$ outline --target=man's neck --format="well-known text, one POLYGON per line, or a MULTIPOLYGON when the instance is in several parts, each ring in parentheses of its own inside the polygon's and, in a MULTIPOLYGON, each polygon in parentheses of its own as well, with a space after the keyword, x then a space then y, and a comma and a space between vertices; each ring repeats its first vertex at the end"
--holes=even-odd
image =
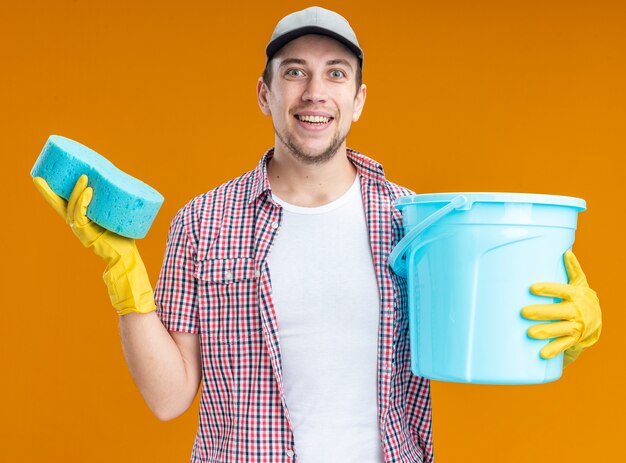
POLYGON ((308 164, 298 159, 286 149, 276 149, 272 158, 269 162, 267 168, 268 177, 273 194, 288 203, 303 207, 318 207, 333 201, 338 198, 348 190, 355 180, 356 169, 347 156, 345 146, 342 146, 330 160, 321 164, 308 164))

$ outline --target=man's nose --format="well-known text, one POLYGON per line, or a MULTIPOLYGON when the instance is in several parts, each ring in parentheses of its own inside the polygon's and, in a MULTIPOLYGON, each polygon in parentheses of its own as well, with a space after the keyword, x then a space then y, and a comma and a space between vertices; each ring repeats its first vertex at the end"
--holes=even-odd
POLYGON ((327 91, 325 83, 322 77, 318 76, 312 76, 308 81, 304 92, 301 98, 305 101, 314 102, 323 102, 327 100, 327 91))

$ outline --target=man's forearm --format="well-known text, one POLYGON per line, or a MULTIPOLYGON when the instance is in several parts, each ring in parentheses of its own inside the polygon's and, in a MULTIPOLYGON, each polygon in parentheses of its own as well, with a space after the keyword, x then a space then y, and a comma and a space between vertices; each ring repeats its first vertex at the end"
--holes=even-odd
POLYGON ((138 387, 151 410, 161 420, 173 419, 188 409, 197 392, 200 379, 200 367, 198 335, 186 333, 169 333, 154 311, 147 314, 132 313, 120 317, 120 332, 124 354, 131 373, 138 387))

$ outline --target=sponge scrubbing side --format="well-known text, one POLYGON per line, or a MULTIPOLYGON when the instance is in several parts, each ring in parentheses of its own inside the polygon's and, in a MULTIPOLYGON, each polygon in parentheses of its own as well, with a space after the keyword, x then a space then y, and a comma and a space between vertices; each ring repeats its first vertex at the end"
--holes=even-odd
POLYGON ((68 200, 79 177, 84 173, 88 176, 89 186, 93 188, 94 194, 87 210, 87 216, 97 224, 120 235, 131 238, 144 238, 164 200, 163 196, 150 186, 118 169, 109 161, 91 149, 73 140, 52 134, 46 143, 31 172, 31 177, 42 177, 56 194, 68 200))

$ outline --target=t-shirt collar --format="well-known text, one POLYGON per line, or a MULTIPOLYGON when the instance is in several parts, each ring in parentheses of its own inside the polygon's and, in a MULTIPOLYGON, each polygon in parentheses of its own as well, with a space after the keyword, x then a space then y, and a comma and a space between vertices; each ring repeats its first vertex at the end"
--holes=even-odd
MULTIPOLYGON (((383 166, 379 163, 368 157, 358 152, 348 148, 346 152, 348 158, 355 166, 359 175, 362 177, 381 183, 386 181, 383 166)), ((252 173, 252 184, 250 192, 249 202, 251 202, 263 194, 270 193, 271 189, 267 173, 267 163, 273 156, 275 149, 271 148, 265 152, 256 168, 252 173)))

